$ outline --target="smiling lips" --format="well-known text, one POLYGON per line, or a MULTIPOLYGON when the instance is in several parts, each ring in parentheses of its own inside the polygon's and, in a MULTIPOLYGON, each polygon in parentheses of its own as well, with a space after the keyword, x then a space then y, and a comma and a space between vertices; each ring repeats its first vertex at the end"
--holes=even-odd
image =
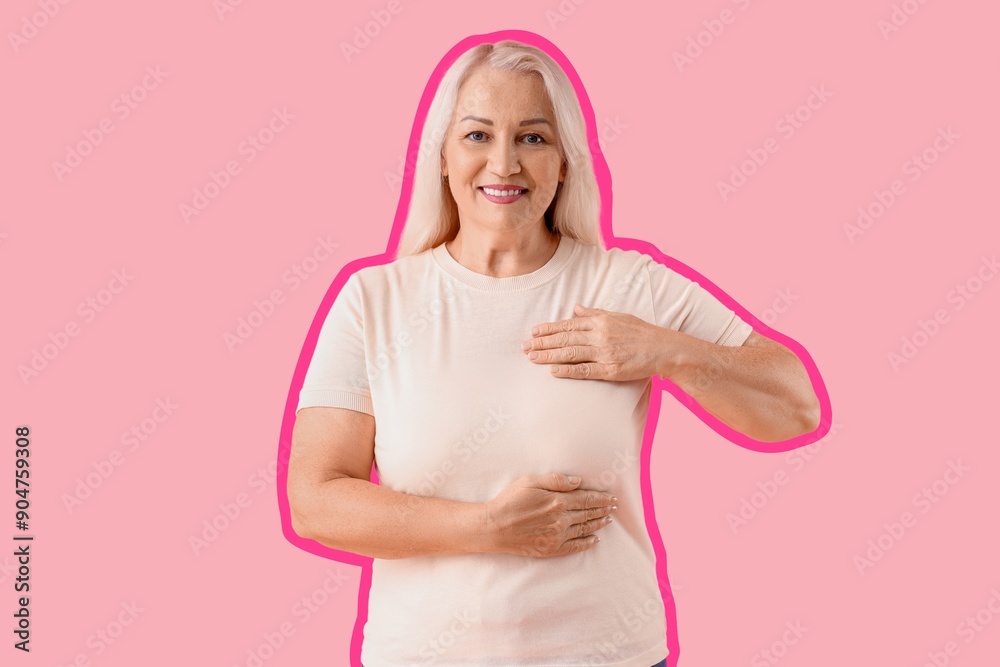
POLYGON ((512 185, 496 184, 491 184, 477 188, 488 200, 494 203, 504 204, 511 203, 520 199, 527 189, 512 185))

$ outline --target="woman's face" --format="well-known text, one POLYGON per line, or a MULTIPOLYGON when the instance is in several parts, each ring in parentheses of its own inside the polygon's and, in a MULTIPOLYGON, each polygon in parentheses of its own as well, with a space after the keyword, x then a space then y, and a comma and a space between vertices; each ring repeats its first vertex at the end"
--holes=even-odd
POLYGON ((457 104, 442 150, 442 173, 448 176, 450 190, 457 204, 461 226, 475 224, 497 231, 508 231, 534 225, 544 225, 544 214, 554 197, 558 184, 566 175, 552 107, 540 76, 527 73, 497 71, 487 66, 478 66, 459 89, 457 104))

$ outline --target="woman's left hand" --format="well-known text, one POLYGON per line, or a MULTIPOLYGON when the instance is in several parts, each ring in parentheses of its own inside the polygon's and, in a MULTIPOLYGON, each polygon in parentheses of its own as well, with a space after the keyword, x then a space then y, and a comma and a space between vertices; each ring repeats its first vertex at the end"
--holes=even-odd
POLYGON ((566 378, 626 381, 649 378, 663 370, 667 344, 665 340, 670 331, 656 326, 630 314, 585 307, 577 304, 573 311, 579 316, 572 319, 541 324, 532 329, 532 338, 522 343, 522 349, 532 362, 538 364, 552 364, 551 370, 553 375, 566 378))

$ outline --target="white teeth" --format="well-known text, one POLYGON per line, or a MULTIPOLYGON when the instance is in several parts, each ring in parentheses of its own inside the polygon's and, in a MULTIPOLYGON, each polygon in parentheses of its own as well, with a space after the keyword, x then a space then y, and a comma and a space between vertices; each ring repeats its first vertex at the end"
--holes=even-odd
POLYGON ((521 193, 525 190, 520 189, 514 190, 496 190, 484 187, 483 191, 492 196, 513 196, 521 193))

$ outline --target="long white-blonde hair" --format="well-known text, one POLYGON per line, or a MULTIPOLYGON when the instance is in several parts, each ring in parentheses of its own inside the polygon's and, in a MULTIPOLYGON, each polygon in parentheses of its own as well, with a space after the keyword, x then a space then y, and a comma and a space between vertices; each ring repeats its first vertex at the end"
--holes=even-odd
POLYGON ((534 73, 541 77, 555 115, 555 125, 566 166, 566 175, 545 215, 545 222, 550 231, 604 248, 600 232, 600 196, 588 143, 586 123, 573 85, 561 67, 541 49, 513 40, 505 40, 490 44, 480 44, 460 55, 443 76, 431 102, 421 134, 420 146, 414 171, 413 192, 396 254, 397 258, 417 254, 454 238, 459 228, 458 208, 441 171, 441 153, 457 102, 459 89, 475 67, 484 64, 498 70, 534 73))

